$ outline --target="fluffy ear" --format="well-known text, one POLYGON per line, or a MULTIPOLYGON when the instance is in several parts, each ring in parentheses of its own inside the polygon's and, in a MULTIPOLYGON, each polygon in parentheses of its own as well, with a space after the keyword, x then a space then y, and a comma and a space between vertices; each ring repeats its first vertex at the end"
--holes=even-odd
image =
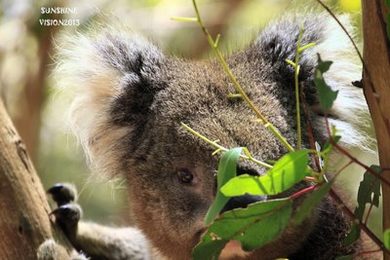
POLYGON ((73 98, 70 111, 70 121, 72 129, 82 145, 92 167, 98 170, 112 174, 118 172, 121 164, 116 160, 121 160, 121 139, 135 132, 141 132, 148 118, 148 110, 155 94, 163 85, 161 78, 165 58, 157 47, 131 32, 127 28, 114 27, 96 28, 85 34, 80 33, 63 36, 58 43, 56 61, 57 66, 54 72, 54 77, 61 87, 73 90, 73 98))
MULTIPOLYGON (((361 80, 361 66, 353 47, 348 37, 342 30, 335 20, 326 14, 316 14, 303 17, 294 17, 286 18, 268 27, 262 32, 248 52, 250 59, 261 59, 262 64, 267 64, 271 70, 272 80, 279 82, 281 86, 292 88, 294 71, 292 67, 286 63, 286 59, 294 60, 299 31, 303 28, 302 45, 314 42, 315 46, 304 51, 300 59, 300 80, 303 84, 303 89, 307 102, 319 116, 316 121, 317 129, 326 129, 322 116, 324 111, 319 111, 317 92, 313 82, 313 73, 317 63, 317 52, 321 55, 322 59, 333 61, 329 71, 323 75, 327 83, 335 90, 339 91, 338 97, 329 113, 330 121, 341 133, 344 144, 365 149, 368 139, 366 134, 359 130, 363 127, 367 128, 369 116, 367 107, 362 90, 352 85, 352 81, 361 80)), ((353 29, 347 16, 341 16, 340 20, 348 31, 352 33, 353 29)))

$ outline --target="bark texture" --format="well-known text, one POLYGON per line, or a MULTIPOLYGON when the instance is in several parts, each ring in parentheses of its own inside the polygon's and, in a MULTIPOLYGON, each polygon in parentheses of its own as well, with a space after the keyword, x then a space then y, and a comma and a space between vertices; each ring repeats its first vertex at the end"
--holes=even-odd
MULTIPOLYGON (((390 87, 390 43, 386 33, 386 24, 385 16, 388 12, 384 4, 385 0, 362 0, 363 22, 364 50, 364 68, 363 79, 364 91, 370 110, 375 129, 378 147, 379 157, 381 168, 385 170, 382 173, 385 178, 390 181, 390 87)), ((390 228, 390 186, 382 184, 383 200, 383 228, 386 229, 390 228)), ((385 253, 384 260, 390 260, 390 255, 385 253)))
POLYGON ((36 259, 37 250, 40 244, 47 239, 51 238, 63 245, 71 252, 71 248, 58 229, 50 219, 49 215, 50 210, 43 187, 29 158, 24 144, 15 129, 6 112, 2 102, 0 99, 0 239, 0 259, 36 259))

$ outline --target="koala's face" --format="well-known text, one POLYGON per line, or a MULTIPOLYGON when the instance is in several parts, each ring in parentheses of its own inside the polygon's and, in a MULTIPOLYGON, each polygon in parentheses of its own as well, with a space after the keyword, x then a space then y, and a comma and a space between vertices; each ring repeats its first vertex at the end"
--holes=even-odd
MULTIPOLYGON (((186 123, 201 134, 227 148, 242 146, 248 147, 255 157, 264 160, 277 158, 285 151, 277 141, 261 124, 256 121, 256 117, 243 100, 226 98, 229 92, 235 92, 218 64, 200 63, 186 63, 185 61, 170 59, 162 66, 164 77, 160 79, 164 86, 155 93, 148 110, 143 112, 147 122, 136 131, 137 135, 130 138, 125 146, 132 147, 136 141, 138 146, 128 154, 127 176, 132 189, 131 204, 137 221, 141 227, 166 254, 177 257, 179 252, 181 256, 187 257, 205 229, 203 219, 216 194, 216 172, 219 156, 211 156, 215 148, 187 131, 181 126, 181 122, 186 123)), ((287 111, 269 91, 277 86, 271 82, 263 81, 259 83, 250 78, 250 69, 241 68, 236 73, 245 85, 252 100, 258 103, 263 112, 272 115, 273 121, 284 133, 295 133, 288 126, 287 111)), ((238 170, 245 173, 260 174, 265 170, 258 166, 242 161, 238 170)))
MULTIPOLYGON (((61 63, 57 75, 62 76, 62 83, 78 87, 72 111, 73 126, 91 160, 92 166, 97 170, 113 174, 121 173, 127 178, 130 188, 130 202, 137 224, 161 253, 174 259, 187 259, 205 229, 203 219, 216 194, 216 172, 219 155, 213 156, 214 147, 185 130, 180 123, 185 123, 201 134, 227 148, 246 146, 258 160, 275 160, 287 151, 259 121, 242 99, 228 99, 228 93, 235 93, 235 89, 217 61, 201 62, 191 62, 166 56, 155 46, 131 34, 110 28, 94 36, 70 38, 66 46, 62 46, 61 63)), ((274 124, 290 143, 294 144, 296 133, 293 79, 294 70, 286 64, 285 59, 294 59, 297 38, 302 19, 298 22, 285 20, 267 29, 248 48, 227 58, 229 65, 248 95, 264 115, 274 124)), ((308 50, 302 55, 300 80, 308 107, 316 107, 318 102, 312 80, 317 51, 333 59, 326 44, 326 33, 335 33, 340 37, 339 30, 332 24, 324 23, 322 19, 311 17, 304 21, 306 29, 302 42, 318 42, 316 50, 308 50)), ((342 130, 351 131, 350 123, 345 120, 351 109, 360 109, 356 104, 363 101, 359 90, 350 88, 350 82, 359 76, 359 71, 345 60, 333 65, 334 71, 328 73, 332 86, 339 89, 339 98, 330 114, 332 122, 342 130), (341 68, 344 72, 343 76, 332 77, 341 68)), ((270 258, 285 257, 296 251, 311 229, 308 223, 304 228, 296 228, 284 233, 279 242, 289 240, 289 246, 276 243, 276 251, 267 246, 258 251, 270 258)), ((309 113, 317 140, 324 140, 323 119, 311 109, 309 113)), ((238 173, 263 174, 265 170, 257 165, 239 160, 238 173)), ((340 47, 335 53, 346 51, 345 44, 346 39, 342 37, 340 47)), ((247 203, 266 198, 250 198, 247 203)), ((353 132, 354 140, 358 138, 353 132)))

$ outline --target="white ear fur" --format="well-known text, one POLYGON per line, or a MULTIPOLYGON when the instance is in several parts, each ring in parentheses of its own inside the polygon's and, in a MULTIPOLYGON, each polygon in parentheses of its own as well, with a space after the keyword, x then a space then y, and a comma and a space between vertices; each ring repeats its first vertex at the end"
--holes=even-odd
POLYGON ((125 28, 118 26, 103 29, 97 28, 90 30, 95 33, 84 34, 78 33, 68 34, 61 37, 57 43, 56 62, 56 67, 54 71, 54 77, 59 87, 73 91, 73 98, 70 109, 69 118, 70 127, 80 142, 87 156, 90 167, 94 170, 112 175, 119 171, 120 150, 118 146, 122 138, 131 133, 133 127, 126 127, 114 125, 111 120, 110 109, 113 100, 121 94, 126 86, 135 76, 124 63, 129 61, 141 48, 149 48, 156 51, 154 46, 125 28), (123 48, 126 55, 117 55, 123 48), (107 49, 113 53, 106 53, 107 49), (117 47, 118 41, 121 46, 117 47))
MULTIPOLYGON (((370 117, 368 109, 363 93, 362 89, 352 85, 353 81, 361 80, 362 74, 362 67, 355 51, 349 38, 335 20, 330 17, 324 17, 328 22, 324 34, 324 41, 319 44, 311 50, 314 56, 318 52, 321 56, 322 60, 334 61, 329 70, 324 74, 324 78, 327 83, 333 89, 339 91, 338 96, 333 105, 332 109, 329 112, 338 119, 329 119, 330 123, 335 126, 342 137, 341 141, 344 145, 357 147, 363 150, 369 150, 372 145, 372 139, 360 129, 367 128, 367 124, 370 124, 370 117)), ((348 30, 349 33, 353 33, 353 28, 347 15, 344 15, 339 18, 344 27, 348 30)), ((316 124, 321 129, 325 129, 324 121, 321 117, 316 124)))

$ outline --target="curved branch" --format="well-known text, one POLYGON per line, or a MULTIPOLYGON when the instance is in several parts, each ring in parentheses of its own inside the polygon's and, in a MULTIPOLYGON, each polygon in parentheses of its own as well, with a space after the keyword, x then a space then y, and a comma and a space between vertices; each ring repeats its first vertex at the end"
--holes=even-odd
POLYGON ((63 245, 67 250, 69 257, 72 250, 71 246, 52 222, 49 217, 50 210, 44 190, 39 178, 30 160, 24 144, 12 124, 1 100, 0 101, 0 208, 0 259, 37 259, 37 248, 47 239, 51 238, 63 245))

